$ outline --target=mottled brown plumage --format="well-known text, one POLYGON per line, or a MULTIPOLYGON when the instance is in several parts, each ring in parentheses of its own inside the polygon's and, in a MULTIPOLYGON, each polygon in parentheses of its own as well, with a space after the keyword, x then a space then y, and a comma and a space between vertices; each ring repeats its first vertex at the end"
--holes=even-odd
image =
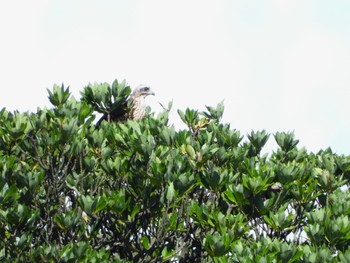
POLYGON ((146 113, 146 106, 144 100, 148 95, 155 95, 151 88, 145 85, 139 85, 132 93, 126 103, 109 114, 104 114, 101 118, 97 123, 98 126, 104 119, 109 122, 124 121, 128 119, 137 120, 144 118, 146 113))

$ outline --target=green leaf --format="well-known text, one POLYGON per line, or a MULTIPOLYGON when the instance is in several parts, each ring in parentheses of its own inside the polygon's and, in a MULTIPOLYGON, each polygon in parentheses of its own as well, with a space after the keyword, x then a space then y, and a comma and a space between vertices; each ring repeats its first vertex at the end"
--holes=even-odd
POLYGON ((264 130, 256 132, 252 131, 250 135, 248 135, 248 138, 249 140, 255 148, 257 148, 259 152, 262 148, 263 148, 267 141, 269 137, 269 133, 268 135, 265 130, 264 130))
POLYGON ((193 159, 196 159, 196 156, 195 151, 193 147, 191 145, 187 144, 186 147, 186 151, 189 156, 193 159))
POLYGON ((178 217, 177 213, 173 213, 170 218, 169 228, 172 230, 176 230, 176 228, 178 217))
POLYGON ((62 229, 65 230, 66 228, 64 221, 64 218, 62 214, 56 214, 54 218, 55 223, 62 229))
POLYGON ((203 114, 207 117, 211 119, 214 119, 218 121, 221 119, 224 111, 224 106, 223 101, 219 103, 216 108, 210 106, 206 106, 208 112, 203 112, 203 114))
POLYGON ((48 91, 49 95, 48 97, 50 101, 54 106, 58 107, 63 106, 63 104, 67 102, 67 101, 70 96, 69 87, 66 88, 68 89, 65 89, 63 83, 60 88, 58 85, 54 85, 52 93, 49 89, 48 91))
POLYGON ((161 254, 163 259, 166 260, 170 260, 173 255, 173 252, 175 251, 169 250, 168 246, 165 246, 163 249, 161 254))
POLYGON ((88 215, 92 215, 95 209, 96 205, 96 201, 95 201, 89 196, 82 195, 78 198, 78 202, 82 208, 88 215))
POLYGON ((141 205, 138 204, 134 206, 130 215, 129 221, 130 220, 132 220, 136 215, 137 214, 138 214, 141 209, 141 205))
POLYGON ((178 109, 177 111, 181 119, 184 123, 186 123, 186 119, 185 114, 184 112, 178 109))
POLYGON ((4 187, 2 191, 6 190, 5 191, 5 192, 2 203, 12 203, 19 199, 20 197, 20 195, 16 186, 14 185, 12 185, 8 188, 4 187))
POLYGON ((169 203, 172 202, 176 194, 176 192, 174 188, 174 183, 172 182, 170 182, 168 186, 167 193, 166 197, 169 203))
POLYGON ((149 242, 150 244, 148 237, 147 236, 143 236, 141 239, 142 246, 147 250, 149 249, 149 242))
POLYGON ((97 199, 96 207, 95 208, 93 212, 95 214, 99 213, 101 211, 106 207, 108 202, 107 203, 107 198, 103 195, 104 196, 99 196, 97 199))
POLYGON ((294 133, 290 132, 289 133, 281 132, 277 132, 274 136, 277 143, 281 148, 283 151, 288 152, 295 148, 296 146, 299 142, 299 140, 295 140, 294 137, 294 133))

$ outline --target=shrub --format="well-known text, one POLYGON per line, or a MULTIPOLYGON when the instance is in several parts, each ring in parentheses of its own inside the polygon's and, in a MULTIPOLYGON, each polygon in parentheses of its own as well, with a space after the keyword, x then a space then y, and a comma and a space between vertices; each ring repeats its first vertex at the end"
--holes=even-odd
POLYGON ((168 124, 168 115, 171 105, 156 117, 152 112, 144 120, 113 123, 103 122, 97 128, 94 124, 95 112, 106 113, 125 101, 131 89, 125 83, 116 81, 112 85, 104 84, 89 85, 82 93, 82 98, 79 102, 71 96, 68 88, 56 86, 48 94, 53 107, 40 109, 35 113, 9 112, 2 108, 0 115, 0 260, 10 262, 46 261, 75 262, 167 262, 348 262, 350 258, 349 248, 350 242, 350 195, 348 189, 350 174, 350 157, 337 155, 328 148, 315 154, 299 148, 293 133, 279 132, 273 135, 279 148, 269 155, 260 153, 270 136, 266 131, 252 131, 244 142, 240 132, 221 122, 224 109, 222 102, 204 112, 190 109, 177 111, 188 129, 178 130, 168 124))

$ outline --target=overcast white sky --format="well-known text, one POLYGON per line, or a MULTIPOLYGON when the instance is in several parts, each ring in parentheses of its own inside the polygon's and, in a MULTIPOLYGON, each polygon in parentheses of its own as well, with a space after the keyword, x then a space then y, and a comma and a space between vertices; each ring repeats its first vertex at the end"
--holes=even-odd
POLYGON ((253 130, 266 130, 271 133, 278 131, 294 131, 301 145, 314 152, 329 146, 339 154, 350 154, 350 25, 350 0, 211 0, 178 0, 174 1, 160 0, 102 0, 45 0, 19 1, 13 0, 0 2, 0 108, 5 107, 9 110, 36 111, 37 107, 49 106, 46 89, 52 87, 54 83, 69 85, 75 97, 80 98, 79 92, 90 82, 109 82, 126 79, 133 87, 141 83, 150 84, 157 96, 146 99, 156 113, 161 110, 158 102, 166 104, 173 99, 174 103, 171 121, 179 126, 176 110, 188 108, 203 110, 205 105, 215 105, 224 99, 225 106, 224 122, 231 123, 231 127, 240 130, 244 135, 253 130))

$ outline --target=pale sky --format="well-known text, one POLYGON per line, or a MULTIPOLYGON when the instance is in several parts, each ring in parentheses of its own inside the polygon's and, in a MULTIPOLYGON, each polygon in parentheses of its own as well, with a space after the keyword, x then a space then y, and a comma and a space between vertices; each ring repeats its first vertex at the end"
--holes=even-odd
POLYGON ((225 105, 224 121, 245 135, 252 130, 266 130, 271 133, 278 131, 294 131, 301 145, 314 152, 330 147, 339 154, 350 154, 350 73, 350 1, 346 0, 211 0, 146 0, 56 0, 13 0, 0 2, 0 83, 1 87, 0 108, 5 107, 9 110, 36 111, 37 107, 50 106, 46 89, 62 83, 69 87, 76 98, 80 98, 80 91, 90 82, 111 82, 115 79, 125 80, 133 87, 141 83, 149 84, 156 93, 155 97, 148 98, 147 102, 155 112, 161 111, 158 101, 165 105, 173 99, 174 104, 170 122, 181 128, 176 110, 188 108, 204 110, 206 104, 213 106, 223 100, 225 105))

